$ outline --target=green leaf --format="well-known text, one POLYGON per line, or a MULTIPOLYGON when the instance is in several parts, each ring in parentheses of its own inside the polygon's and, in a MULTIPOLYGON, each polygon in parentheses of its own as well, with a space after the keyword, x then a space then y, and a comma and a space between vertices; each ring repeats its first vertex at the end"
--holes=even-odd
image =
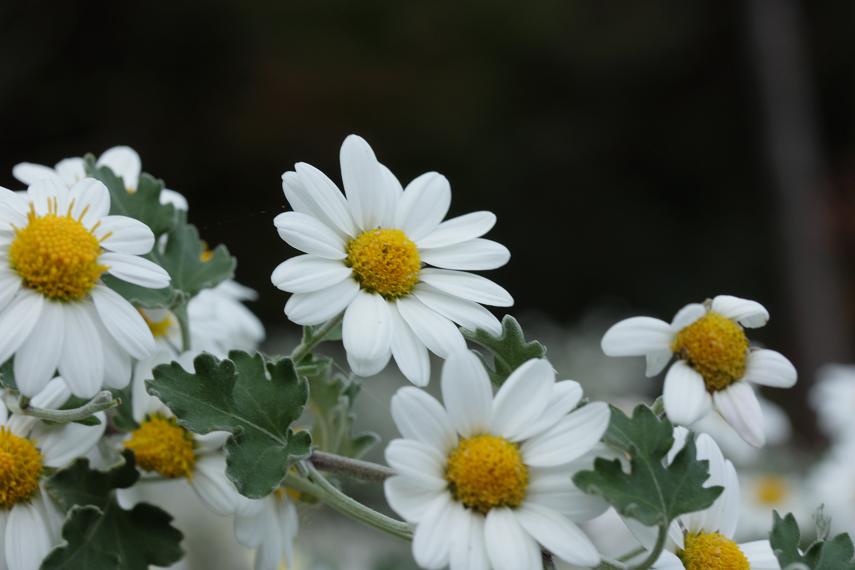
POLYGON ((160 195, 164 186, 163 182, 145 173, 141 174, 137 190, 129 191, 126 187, 123 179, 117 175, 107 166, 96 167, 94 157, 88 154, 85 160, 85 167, 87 175, 96 178, 106 185, 111 195, 111 214, 129 216, 145 223, 152 231, 158 237, 173 228, 176 222, 176 210, 172 204, 160 204, 160 195))
POLYGON ((195 433, 202 434, 220 430, 232 433, 225 446, 227 454, 227 474, 243 495, 253 498, 264 497, 278 487, 292 463, 309 456, 312 437, 305 431, 293 432, 292 425, 301 415, 308 398, 307 381, 298 377, 290 360, 266 361, 259 353, 253 356, 241 351, 231 351, 228 360, 219 360, 209 354, 202 354, 194 360, 195 373, 188 373, 176 362, 154 368, 154 379, 146 382, 149 392, 165 403, 178 418, 179 423, 195 433))
POLYGON ((708 508, 722 492, 722 486, 704 487, 703 483, 709 478, 708 461, 696 459, 696 449, 693 435, 689 435, 684 446, 670 465, 666 465, 665 458, 673 443, 673 428, 669 421, 660 419, 646 406, 638 405, 630 418, 612 406, 610 426, 605 437, 606 443, 619 448, 630 456, 630 472, 624 472, 621 461, 598 458, 594 463, 594 470, 577 473, 573 480, 579 488, 588 493, 603 496, 621 515, 633 518, 647 526, 667 524, 679 515, 708 508))
POLYGON ((152 253, 154 260, 170 273, 171 279, 171 288, 183 291, 188 300, 206 288, 211 288, 232 277, 237 264, 224 245, 218 245, 203 261, 203 253, 206 253, 206 248, 195 227, 185 221, 186 213, 179 211, 178 222, 168 234, 165 247, 162 253, 158 251, 152 253))
POLYGON ((789 514, 782 518, 776 510, 773 514, 773 526, 770 536, 770 544, 782 568, 797 563, 803 564, 808 568, 814 570, 855 570, 855 562, 853 558, 855 554, 855 548, 851 539, 847 534, 840 534, 830 540, 819 540, 813 543, 803 555, 799 548, 801 538, 799 527, 793 515, 789 514))
POLYGON ((14 371, 13 358, 10 358, 0 366, 0 386, 17 392, 17 387, 14 376, 14 371))
POLYGON ((544 357, 546 353, 546 347, 538 341, 526 341, 523 331, 517 320, 508 314, 502 319, 502 331, 500 335, 496 336, 482 329, 474 331, 461 330, 465 338, 482 346, 490 351, 493 356, 492 366, 487 362, 492 381, 498 385, 503 384, 514 370, 530 359, 544 357))
POLYGON ((116 499, 114 489, 131 487, 140 477, 134 466, 133 454, 125 451, 123 463, 106 472, 91 470, 87 459, 79 459, 69 467, 54 474, 47 482, 47 491, 68 514, 62 530, 63 543, 51 552, 40 567, 44 570, 83 570, 95 568, 112 568, 132 570, 146 570, 150 565, 167 566, 179 561, 183 554, 180 544, 183 535, 171 525, 172 516, 157 507, 142 502, 129 511, 121 508, 116 499))

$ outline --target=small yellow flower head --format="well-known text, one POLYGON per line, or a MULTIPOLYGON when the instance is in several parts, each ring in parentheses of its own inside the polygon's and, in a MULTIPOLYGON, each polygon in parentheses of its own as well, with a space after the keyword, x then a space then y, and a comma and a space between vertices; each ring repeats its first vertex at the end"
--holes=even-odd
POLYGON ((517 446, 501 437, 487 434, 463 439, 448 457, 446 476, 451 492, 455 499, 469 508, 484 514, 496 507, 519 507, 524 500, 528 483, 528 471, 517 446))
POLYGON ((789 494, 789 487, 787 481, 780 477, 773 475, 767 475, 757 480, 755 490, 755 499, 762 505, 772 507, 779 505, 789 494))
POLYGON ((153 336, 157 338, 167 337, 170 330, 174 323, 174 322, 170 314, 166 313, 164 318, 159 320, 155 320, 151 318, 144 312, 140 311, 141 315, 148 326, 153 336))
POLYGON ((687 534, 684 539, 685 548, 677 553, 687 570, 750 570, 749 562, 737 545, 731 540, 718 533, 712 533, 687 534))
POLYGON ((671 348, 678 357, 683 359, 703 377, 707 389, 710 393, 724 389, 744 376, 749 346, 748 340, 741 326, 732 320, 716 312, 708 312, 702 317, 678 332, 673 340, 671 348))
POLYGON ((138 465, 143 470, 154 471, 167 478, 192 477, 195 465, 194 442, 191 434, 184 428, 178 425, 174 418, 168 418, 158 415, 148 417, 131 435, 129 439, 124 442, 124 447, 133 451, 138 465))
POLYGON ((346 248, 347 254, 346 265, 352 269, 354 278, 365 291, 379 294, 387 299, 396 299, 410 294, 418 281, 421 267, 420 255, 416 246, 403 231, 396 229, 377 229, 365 231, 349 242, 346 248))
POLYGON ((0 427, 0 509, 11 509, 15 504, 29 500, 38 490, 43 468, 43 462, 41 454, 32 441, 15 435, 5 427, 0 427))

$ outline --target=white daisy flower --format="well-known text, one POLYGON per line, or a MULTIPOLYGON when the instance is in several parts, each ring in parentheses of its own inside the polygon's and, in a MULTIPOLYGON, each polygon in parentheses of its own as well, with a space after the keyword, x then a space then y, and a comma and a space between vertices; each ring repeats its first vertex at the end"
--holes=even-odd
POLYGON ((213 288, 203 290, 189 302, 188 309, 191 337, 194 349, 203 350, 224 358, 230 350, 254 351, 265 338, 265 332, 262 322, 243 303, 257 299, 257 292, 240 284, 233 280, 227 280, 213 288))
MULTIPOLYGON (((733 464, 724 458, 716 443, 705 433, 696 438, 698 460, 708 460, 710 475, 704 486, 722 486, 725 490, 708 509, 677 517, 669 529, 666 549, 652 567, 658 570, 775 570, 781 568, 767 539, 739 544, 733 540, 739 521, 741 498, 739 481, 733 464)), ((650 550, 655 542, 656 530, 638 525, 634 520, 627 520, 628 524, 642 544, 650 550)), ((684 444, 688 433, 685 428, 679 427, 675 429, 675 443, 669 453, 668 460, 672 461, 684 444)))
MULTIPOLYGON (((22 183, 29 185, 43 179, 53 179, 70 187, 86 177, 84 159, 77 157, 63 159, 52 168, 48 166, 26 162, 17 164, 13 168, 13 176, 22 183)), ((127 146, 115 146, 104 152, 96 161, 96 167, 107 166, 118 176, 122 178, 128 191, 135 192, 138 187, 141 170, 141 161, 137 151, 127 146)), ((161 204, 173 204, 177 209, 188 210, 188 204, 184 196, 175 191, 164 188, 161 193, 160 200, 161 204)))
POLYGON ((581 386, 572 381, 556 382, 552 366, 545 360, 530 360, 517 369, 493 397, 488 375, 480 359, 469 350, 453 353, 443 366, 441 384, 444 406, 419 388, 402 387, 392 399, 392 417, 404 437, 390 442, 385 457, 397 474, 385 482, 385 493, 391 508, 416 526, 412 550, 417 563, 425 568, 520 570, 542 569, 541 548, 569 563, 588 567, 598 565, 601 555, 576 523, 590 519, 607 510, 603 501, 579 491, 572 483, 576 460, 592 461, 584 456, 596 446, 608 426, 610 411, 605 403, 592 403, 575 410, 582 396, 581 386))
MULTIPOLYGON (((134 452, 137 468, 166 479, 184 479, 208 508, 217 514, 226 515, 238 512, 252 514, 262 507, 261 501, 249 499, 239 494, 235 486, 226 476, 226 460, 222 448, 230 434, 224 431, 217 431, 202 435, 195 434, 179 425, 170 410, 157 398, 147 393, 144 382, 152 377, 152 369, 157 365, 177 360, 186 370, 192 370, 192 360, 196 353, 184 353, 176 358, 172 351, 166 350, 136 364, 132 386, 132 415, 138 426, 122 443, 123 447, 134 452)), ((126 501, 132 499, 132 493, 125 496, 126 501)))
MULTIPOLYGON (((86 426, 76 423, 60 425, 50 424, 29 416, 10 414, 0 398, 0 569, 37 570, 48 552, 59 543, 63 516, 43 487, 47 469, 59 469, 89 452, 96 444, 104 433, 106 422, 103 412, 96 415, 102 423, 94 426, 86 426)), ((65 383, 59 378, 54 378, 32 400, 32 405, 42 408, 56 409, 62 406, 71 395, 65 383)))
POLYGON ((288 496, 288 489, 280 488, 266 498, 261 500, 262 507, 257 513, 236 513, 235 518, 235 534, 239 543, 256 550, 254 566, 255 570, 278 570, 284 562, 286 568, 293 568, 294 558, 294 543, 298 530, 298 518, 296 506, 288 496))
POLYGON ((18 389, 28 397, 38 393, 54 375, 57 369, 76 397, 91 397, 105 384, 112 387, 124 387, 130 378, 130 358, 145 358, 154 348, 154 340, 142 317, 124 298, 102 283, 101 276, 106 272, 120 279, 143 287, 160 288, 167 286, 170 280, 168 273, 158 265, 139 256, 149 252, 154 244, 154 235, 145 224, 126 216, 110 215, 110 194, 102 183, 93 179, 85 179, 68 188, 56 181, 44 179, 35 183, 22 195, 0 187, 0 259, 5 260, 5 267, 0 267, 0 363, 14 356, 14 373, 18 389))
POLYGON ((745 441, 756 447, 763 446, 765 439, 762 411, 750 383, 787 389, 795 384, 798 374, 790 361, 778 352, 764 349, 751 349, 743 327, 756 328, 765 325, 769 317, 767 310, 757 302, 721 294, 707 304, 692 303, 680 310, 670 324, 652 317, 633 317, 613 325, 605 334, 601 343, 603 351, 610 356, 645 356, 647 360, 647 376, 654 376, 663 370, 674 356, 678 359, 667 372, 664 388, 664 404, 668 419, 677 424, 690 425, 702 418, 714 407, 745 441))
POLYGON ((739 531, 737 536, 751 539, 768 536, 772 528, 772 511, 775 510, 782 514, 793 513, 802 529, 811 524, 811 516, 820 502, 815 502, 804 489, 805 485, 798 477, 777 471, 740 472, 742 500, 739 531))
POLYGON ((360 376, 371 376, 382 370, 393 356, 403 374, 416 385, 426 385, 430 374, 428 350, 444 358, 465 348, 465 341, 454 323, 470 329, 482 328, 497 334, 502 330, 499 321, 481 305, 510 306, 513 299, 500 285, 467 271, 495 269, 508 262, 510 254, 504 246, 480 237, 492 228, 497 218, 490 212, 476 212, 442 222, 450 207, 451 191, 447 179, 434 171, 421 175, 403 189, 396 177, 378 161, 369 145, 359 136, 349 135, 341 147, 341 166, 345 196, 325 174, 304 162, 283 175, 283 190, 294 211, 279 214, 274 221, 281 238, 304 253, 279 265, 272 274, 273 285, 292 294, 284 309, 288 318, 299 325, 317 325, 343 314, 343 342, 351 369, 360 376))
POLYGON ((855 366, 850 365, 830 364, 820 369, 817 375, 817 381, 810 391, 810 404, 816 412, 819 424, 825 433, 836 440, 855 440, 855 366))

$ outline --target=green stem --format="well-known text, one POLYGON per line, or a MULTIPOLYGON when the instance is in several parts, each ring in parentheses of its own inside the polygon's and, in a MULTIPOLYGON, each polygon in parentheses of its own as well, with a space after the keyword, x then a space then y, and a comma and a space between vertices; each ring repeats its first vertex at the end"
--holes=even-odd
POLYGON ((173 308, 173 313, 178 321, 181 333, 182 349, 182 353, 191 350, 191 336, 189 322, 189 317, 187 309, 188 303, 183 301, 173 308))
POLYGON ((309 460, 317 469, 347 475, 370 482, 381 482, 396 473, 388 467, 374 463, 346 457, 316 450, 312 454, 309 460))
POLYGON ((640 546, 628 552, 617 558, 618 561, 625 562, 630 560, 634 558, 647 550, 643 547, 640 546))
POLYGON ((667 537, 667 534, 669 523, 660 525, 656 542, 653 548, 647 558, 639 564, 631 568, 631 570, 647 570, 658 560, 664 548, 667 537))
POLYGON ((319 344, 324 341, 325 337, 340 324, 343 319, 344 314, 343 311, 340 315, 330 320, 307 336, 305 334, 302 341, 291 353, 290 358, 293 363, 297 364, 304 358, 319 344))
POLYGON ((314 496, 328 505, 349 517, 402 539, 412 540, 413 530, 409 524, 393 519, 362 504, 343 493, 328 481, 308 462, 302 463, 307 470, 310 480, 290 474, 286 477, 285 485, 314 496))
POLYGON ((111 392, 105 390, 98 393, 89 402, 77 408, 64 410, 45 409, 29 406, 29 400, 25 401, 22 399, 19 403, 19 408, 18 412, 25 415, 49 421, 60 423, 68 423, 83 420, 92 416, 98 412, 117 407, 122 402, 115 398, 111 392))

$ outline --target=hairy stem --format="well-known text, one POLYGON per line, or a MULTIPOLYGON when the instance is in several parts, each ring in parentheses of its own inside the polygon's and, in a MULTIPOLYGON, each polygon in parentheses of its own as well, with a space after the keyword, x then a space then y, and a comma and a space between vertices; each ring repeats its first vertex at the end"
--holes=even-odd
POLYGON ((115 398, 111 392, 105 390, 98 393, 87 403, 77 408, 64 410, 57 410, 40 408, 34 407, 29 405, 29 398, 26 402, 22 399, 19 403, 18 413, 45 420, 60 423, 66 423, 84 420, 92 416, 98 412, 117 407, 121 402, 119 399, 115 398))
POLYGON ((631 570, 648 570, 658 560, 665 546, 669 524, 667 522, 661 525, 660 524, 656 542, 647 558, 639 564, 635 566, 633 566, 631 570))
POLYGON ((312 333, 311 335, 305 335, 302 341, 292 352, 290 356, 291 361, 296 364, 311 353, 316 346, 325 340, 326 336, 336 328, 343 319, 344 313, 330 320, 312 333))
POLYGON ((346 457, 316 450, 312 454, 309 460, 317 469, 345 475, 371 482, 381 482, 396 473, 388 467, 374 463, 346 457))
POLYGON ((182 348, 182 352, 185 352, 191 349, 191 337, 187 307, 187 302, 181 302, 173 309, 173 313, 178 321, 181 334, 182 348))

